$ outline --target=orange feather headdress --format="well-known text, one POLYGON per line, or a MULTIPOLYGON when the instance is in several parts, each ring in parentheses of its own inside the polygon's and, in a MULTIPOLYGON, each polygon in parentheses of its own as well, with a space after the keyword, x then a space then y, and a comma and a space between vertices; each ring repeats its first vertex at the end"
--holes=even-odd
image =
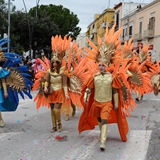
POLYGON ((114 24, 112 28, 109 30, 107 26, 106 28, 106 32, 104 36, 104 42, 99 36, 98 39, 98 47, 96 46, 88 39, 87 40, 92 48, 91 50, 85 47, 84 49, 85 49, 88 54, 86 54, 87 57, 96 61, 97 62, 101 62, 107 65, 111 65, 109 64, 112 63, 113 57, 116 57, 116 55, 118 52, 120 48, 121 41, 119 40, 118 39, 122 31, 122 28, 115 32, 115 28, 116 24, 114 24))
POLYGON ((65 55, 65 51, 67 50, 68 46, 70 43, 70 39, 71 38, 67 39, 66 35, 63 40, 62 37, 57 35, 54 37, 53 36, 51 40, 52 50, 51 61, 57 61, 61 63, 63 58, 65 55))

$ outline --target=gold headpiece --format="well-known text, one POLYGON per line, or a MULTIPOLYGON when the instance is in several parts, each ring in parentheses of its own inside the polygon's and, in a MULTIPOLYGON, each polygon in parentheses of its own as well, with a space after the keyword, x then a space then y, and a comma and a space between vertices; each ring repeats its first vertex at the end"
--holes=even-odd
POLYGON ((52 59, 51 57, 51 62, 57 61, 57 62, 61 63, 63 58, 62 54, 61 54, 57 52, 52 52, 52 57, 51 55, 52 59))
POLYGON ((112 28, 109 30, 107 26, 106 28, 106 32, 104 38, 104 42, 98 35, 98 42, 99 48, 96 46, 88 39, 87 40, 92 48, 91 50, 87 48, 83 48, 89 53, 85 55, 87 56, 87 57, 92 59, 98 62, 101 62, 105 64, 105 65, 109 65, 113 61, 112 57, 116 54, 117 54, 118 50, 120 47, 120 40, 118 40, 119 37, 122 31, 122 28, 115 32, 115 28, 116 24, 114 24, 112 28))
POLYGON ((99 63, 100 62, 101 62, 107 65, 108 66, 111 62, 112 55, 113 55, 115 51, 114 46, 115 45, 108 45, 108 46, 103 42, 99 49, 99 54, 97 59, 99 63))

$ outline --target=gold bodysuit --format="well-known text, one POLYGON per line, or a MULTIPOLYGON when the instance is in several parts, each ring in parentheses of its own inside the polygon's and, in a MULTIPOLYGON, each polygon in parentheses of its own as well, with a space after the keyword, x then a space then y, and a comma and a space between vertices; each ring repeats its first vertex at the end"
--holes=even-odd
POLYGON ((101 73, 99 73, 94 77, 95 92, 94 95, 94 99, 98 102, 107 102, 112 100, 112 82, 113 78, 111 73, 107 72, 102 75, 101 73))
POLYGON ((56 71, 52 72, 50 70, 48 71, 49 73, 46 79, 47 79, 45 83, 45 85, 47 88, 49 84, 50 86, 53 91, 57 91, 63 88, 66 96, 67 94, 68 96, 67 81, 67 77, 63 74, 65 69, 65 67, 62 67, 61 66, 60 71, 58 74, 56 71))

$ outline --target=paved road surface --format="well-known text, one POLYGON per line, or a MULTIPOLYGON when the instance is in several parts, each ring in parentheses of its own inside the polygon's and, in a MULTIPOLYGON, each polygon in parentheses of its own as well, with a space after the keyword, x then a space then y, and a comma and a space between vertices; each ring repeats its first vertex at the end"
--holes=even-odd
MULTIPOLYGON (((37 111, 35 107, 35 103, 31 100, 28 99, 19 101, 21 102, 16 112, 9 112, 3 113, 3 118, 5 122, 5 127, 0 129, 0 160, 159 160, 160 158, 160 103, 160 98, 156 97, 152 94, 144 95, 144 100, 137 103, 138 107, 133 111, 128 119, 130 130, 128 134, 128 142, 123 142, 121 141, 117 127, 115 124, 109 125, 108 137, 106 145, 107 147, 105 152, 101 152, 99 149, 99 142, 98 138, 99 134, 99 130, 97 126, 93 131, 86 131, 79 135, 77 129, 78 120, 81 113, 80 108, 76 113, 75 117, 71 117, 70 121, 65 121, 64 114, 62 117, 63 131, 60 133, 56 132, 54 133, 50 133, 51 125, 50 110, 45 107, 41 108, 37 111), (67 135, 67 140, 60 142, 54 139, 58 135, 62 136, 67 135)), ((33 97, 35 94, 33 92, 33 97)))

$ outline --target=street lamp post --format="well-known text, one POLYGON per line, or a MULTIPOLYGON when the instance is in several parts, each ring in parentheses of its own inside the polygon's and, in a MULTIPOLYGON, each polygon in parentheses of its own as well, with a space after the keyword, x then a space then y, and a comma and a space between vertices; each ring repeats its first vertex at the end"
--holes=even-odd
POLYGON ((37 17, 37 10, 39 3, 40 0, 37 1, 37 0, 36 1, 36 19, 37 17))
MULTIPOLYGON (((32 29, 31 31, 31 27, 28 11, 27 13, 27 8, 24 0, 22 0, 24 5, 25 11, 27 15, 28 26, 29 30, 29 55, 31 59, 32 42, 33 28, 34 27, 32 23, 32 29)), ((36 19, 37 17, 37 8, 39 4, 40 0, 36 0, 36 19)))
POLYGON ((7 49, 8 48, 7 50, 9 53, 10 49, 10 41, 9 43, 10 39, 10 0, 8 0, 8 45, 7 49))

